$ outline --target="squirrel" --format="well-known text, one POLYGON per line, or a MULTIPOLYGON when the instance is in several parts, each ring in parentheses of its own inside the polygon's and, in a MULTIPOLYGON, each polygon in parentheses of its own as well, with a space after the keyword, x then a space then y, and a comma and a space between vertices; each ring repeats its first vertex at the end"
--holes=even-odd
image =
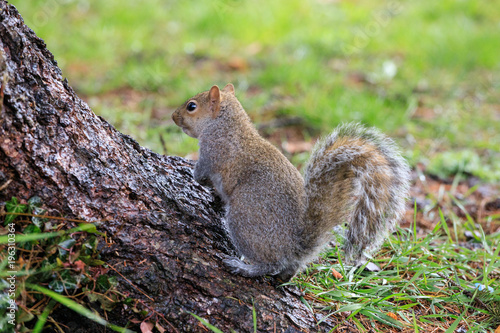
POLYGON ((249 277, 272 275, 287 281, 314 259, 322 248, 331 240, 333 227, 347 222, 348 226, 344 247, 347 262, 363 263, 366 255, 379 247, 388 233, 403 214, 409 189, 410 169, 394 142, 374 128, 366 128, 356 123, 341 124, 326 138, 317 142, 305 170, 304 179, 299 172, 277 148, 260 136, 237 98, 232 84, 228 84, 221 90, 215 85, 208 91, 200 93, 189 99, 172 114, 173 121, 188 135, 199 140, 199 157, 194 169, 194 179, 201 184, 213 186, 226 207, 225 226, 231 240, 241 258, 226 256, 223 262, 233 273, 249 277))

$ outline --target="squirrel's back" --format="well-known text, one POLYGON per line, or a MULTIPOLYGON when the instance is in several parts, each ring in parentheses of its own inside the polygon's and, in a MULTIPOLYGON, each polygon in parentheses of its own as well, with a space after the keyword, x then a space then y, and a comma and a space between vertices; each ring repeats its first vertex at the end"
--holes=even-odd
POLYGON ((267 142, 253 141, 241 148, 240 159, 237 163, 229 162, 221 172, 231 172, 232 182, 224 181, 224 187, 229 183, 234 184, 226 198, 227 209, 226 216, 228 224, 227 228, 235 246, 248 260, 276 266, 287 266, 292 253, 296 252, 295 246, 303 228, 306 197, 303 180, 299 172, 274 146, 267 142))

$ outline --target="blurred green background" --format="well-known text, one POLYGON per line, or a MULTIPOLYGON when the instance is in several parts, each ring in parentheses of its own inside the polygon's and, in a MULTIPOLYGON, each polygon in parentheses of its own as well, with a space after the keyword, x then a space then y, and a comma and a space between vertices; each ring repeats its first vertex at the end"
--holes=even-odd
MULTIPOLYGON (((265 132, 275 144, 299 143, 327 133, 341 122, 358 121, 378 127, 396 139, 413 165, 419 164, 431 173, 446 177, 457 172, 465 172, 489 181, 500 182, 500 1, 483 0, 399 1, 365 0, 273 0, 199 0, 195 1, 125 0, 90 1, 82 0, 12 0, 28 25, 46 42, 72 86, 97 114, 101 115, 121 131, 134 137, 142 144, 160 153, 185 156, 198 150, 196 141, 181 133, 170 120, 171 112, 187 98, 216 84, 234 83, 239 100, 257 124, 265 124, 277 118, 299 117, 302 121, 297 132, 280 126, 265 132)), ((298 166, 308 157, 306 153, 288 154, 298 166)))

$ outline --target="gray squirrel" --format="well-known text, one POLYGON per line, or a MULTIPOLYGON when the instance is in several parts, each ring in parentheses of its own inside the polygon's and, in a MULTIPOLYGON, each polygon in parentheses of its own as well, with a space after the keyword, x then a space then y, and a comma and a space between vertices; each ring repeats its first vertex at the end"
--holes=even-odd
POLYGON ((305 171, 304 178, 279 150, 260 136, 235 95, 234 86, 230 83, 221 90, 216 86, 189 99, 172 114, 173 120, 186 134, 199 140, 199 158, 194 169, 194 177, 200 184, 213 186, 222 199, 226 207, 226 228, 233 245, 243 258, 227 257, 223 262, 234 273, 249 277, 275 275, 286 282, 315 257, 331 239, 333 227, 344 223, 348 224, 344 250, 348 262, 363 262, 364 254, 375 251, 404 212, 409 189, 410 169, 393 141, 375 129, 352 123, 339 126, 327 137, 316 144, 305 171))

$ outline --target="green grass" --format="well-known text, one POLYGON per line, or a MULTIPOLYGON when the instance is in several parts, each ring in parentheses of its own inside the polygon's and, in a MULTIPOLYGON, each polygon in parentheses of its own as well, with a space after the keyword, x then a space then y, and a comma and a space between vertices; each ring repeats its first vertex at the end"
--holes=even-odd
POLYGON ((40 198, 34 197, 23 203, 14 197, 9 201, 0 203, 0 288, 0 332, 26 332, 31 329, 35 332, 42 332, 48 325, 49 318, 52 329, 61 328, 55 320, 49 317, 57 304, 61 304, 77 313, 111 329, 120 332, 132 332, 108 322, 98 314, 87 308, 86 299, 99 304, 103 310, 110 310, 115 303, 126 302, 125 297, 116 290, 116 278, 104 274, 108 269, 103 261, 99 260, 98 244, 103 234, 97 231, 96 225, 82 221, 61 218, 47 215, 40 198), (10 305, 15 300, 17 306, 13 314, 10 305), (6 315, 15 315, 15 319, 6 315), (8 320, 13 320, 14 325, 8 320))
MULTIPOLYGON (((320 322, 328 319, 338 324, 334 328, 342 327, 361 332, 368 332, 373 329, 378 332, 430 332, 434 330, 453 332, 459 327, 468 332, 491 332, 500 324, 500 233, 486 235, 473 223, 462 225, 454 215, 451 230, 442 214, 441 219, 432 232, 423 237, 417 237, 415 223, 413 229, 400 229, 388 239, 372 261, 381 268, 379 272, 367 271, 343 264, 339 247, 329 249, 318 262, 309 266, 306 271, 299 275, 287 284, 298 286, 304 294, 302 300, 311 311, 321 313, 320 322), (464 230, 474 231, 477 235, 474 239, 466 242, 460 236, 464 230)), ((201 318, 196 317, 213 332, 220 331, 201 318)), ((254 327, 259 324, 253 315, 254 327)))
POLYGON ((498 256, 500 249, 498 235, 483 236, 477 241, 485 248, 482 250, 465 248, 453 239, 444 220, 437 225, 432 233, 423 238, 416 238, 413 230, 405 230, 399 229, 397 234, 389 239, 373 261, 382 268, 380 272, 368 272, 343 265, 336 248, 324 254, 329 260, 336 259, 339 263, 332 265, 330 261, 311 266, 306 273, 297 278, 295 282, 308 295, 307 301, 311 307, 317 307, 320 303, 322 311, 329 311, 332 315, 344 313, 345 320, 357 326, 359 331, 368 331, 370 327, 377 327, 383 331, 389 327, 409 330, 415 326, 425 332, 437 327, 448 328, 462 314, 460 324, 470 332, 479 332, 498 327, 500 323, 498 315, 500 308, 500 261, 498 256), (495 293, 478 292, 475 283, 491 287, 495 293), (343 276, 337 279, 332 276, 331 270, 337 270, 343 276), (396 315, 396 320, 387 313, 396 315))
POLYGON ((342 253, 338 247, 328 249, 320 260, 292 281, 305 293, 304 301, 312 309, 326 313, 341 326, 346 325, 361 332, 374 328, 379 331, 429 332, 439 328, 453 333, 459 325, 468 332, 489 332, 500 325, 500 235, 498 228, 492 234, 485 234, 481 226, 489 227, 489 223, 498 220, 498 215, 485 223, 473 219, 465 207, 475 189, 471 189, 462 195, 453 195, 459 182, 452 184, 451 191, 438 194, 428 193, 429 205, 418 210, 415 203, 413 222, 409 229, 398 228, 371 260, 382 269, 375 272, 344 265, 342 253), (422 235, 423 215, 434 216, 432 229, 422 235), (484 290, 479 291, 477 286, 484 286, 484 290), (464 236, 468 233, 473 235, 468 239, 464 236), (339 272, 341 276, 335 277, 335 272, 339 272))
POLYGON ((14 1, 27 23, 47 43, 72 85, 97 113, 105 117, 120 130, 135 137, 142 144, 162 153, 186 155, 197 150, 196 141, 185 136, 170 121, 170 113, 188 97, 215 84, 234 83, 242 103, 256 122, 263 122, 278 116, 301 116, 308 126, 326 134, 340 122, 359 121, 376 126, 398 139, 412 163, 422 162, 426 165, 448 151, 474 151, 485 168, 473 172, 485 180, 500 181, 500 175, 488 171, 497 167, 493 161, 500 159, 500 124, 498 113, 500 92, 500 29, 498 25, 500 3, 483 0, 403 1, 308 1, 292 0, 263 1, 229 0, 176 2, 155 0, 142 1, 14 1), (272 113, 266 111, 271 104, 272 113))

